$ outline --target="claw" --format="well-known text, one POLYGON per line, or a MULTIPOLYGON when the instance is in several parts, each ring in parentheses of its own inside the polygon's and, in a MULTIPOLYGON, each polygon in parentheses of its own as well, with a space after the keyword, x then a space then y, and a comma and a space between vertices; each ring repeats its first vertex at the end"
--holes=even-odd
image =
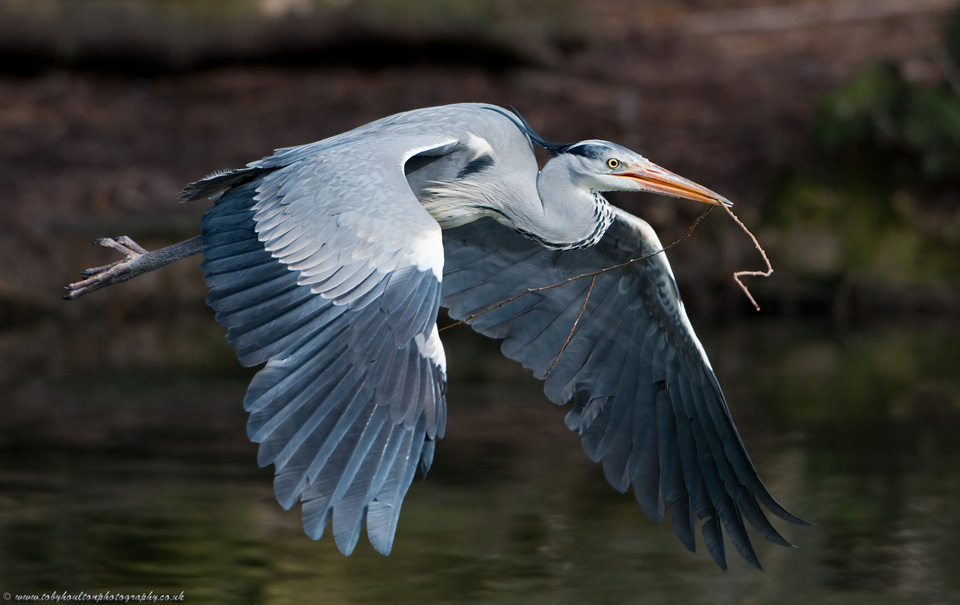
POLYGON ((129 237, 124 235, 118 237, 114 240, 119 244, 139 254, 146 254, 149 252, 129 237))
MULTIPOLYGON (((81 271, 80 274, 86 276, 90 276, 98 274, 110 268, 117 263, 113 263, 98 267, 89 268, 81 271)), ((123 262, 122 260, 117 262, 123 262)))
POLYGON ((119 236, 115 238, 105 237, 96 239, 95 243, 103 247, 114 249, 127 256, 134 255, 145 254, 148 252, 127 236, 119 236))
POLYGON ((93 243, 116 250, 125 256, 125 258, 107 265, 86 269, 80 272, 86 279, 68 284, 65 288, 68 292, 63 299, 74 300, 84 295, 110 285, 128 280, 135 276, 134 269, 139 259, 149 252, 127 236, 120 236, 116 238, 105 237, 96 239, 93 243))

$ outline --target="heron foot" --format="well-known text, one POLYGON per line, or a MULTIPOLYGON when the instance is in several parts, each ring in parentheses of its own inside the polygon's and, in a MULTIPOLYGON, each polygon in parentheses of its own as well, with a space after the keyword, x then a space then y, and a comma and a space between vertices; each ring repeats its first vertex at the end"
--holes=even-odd
POLYGON ((150 253, 126 235, 113 238, 99 238, 94 241, 95 244, 116 250, 126 258, 107 265, 85 269, 81 273, 86 279, 68 284, 65 288, 68 292, 63 298, 67 300, 74 300, 84 295, 111 285, 132 279, 143 272, 138 265, 143 257, 150 253))

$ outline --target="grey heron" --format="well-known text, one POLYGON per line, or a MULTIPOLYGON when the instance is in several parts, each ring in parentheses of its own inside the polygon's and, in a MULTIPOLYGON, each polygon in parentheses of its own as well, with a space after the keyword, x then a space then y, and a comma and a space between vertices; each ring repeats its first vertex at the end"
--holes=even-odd
POLYGON ((545 142, 518 114, 488 104, 457 104, 398 113, 318 142, 284 149, 239 169, 213 174, 186 187, 182 199, 215 201, 202 218, 202 235, 150 253, 126 237, 100 241, 126 255, 121 262, 85 271, 87 279, 67 286, 71 299, 202 251, 208 300, 243 365, 261 367, 244 398, 250 439, 259 444, 258 464, 275 466, 275 495, 286 510, 301 501, 304 532, 318 540, 330 524, 337 547, 346 555, 353 552, 364 524, 373 547, 383 555, 391 552, 402 501, 419 466, 426 474, 446 425, 446 361, 436 322, 439 306, 486 336, 502 340, 502 352, 544 380, 545 395, 555 404, 573 403, 565 424, 581 435, 583 448, 617 491, 632 490, 644 514, 659 523, 667 509, 680 541, 693 552, 698 522, 707 549, 720 567, 727 568, 722 526, 741 556, 760 568, 743 519, 769 541, 789 547, 759 506, 790 522, 804 524, 771 496, 759 477, 736 430, 713 369, 687 317, 672 272, 655 233, 646 222, 606 202, 601 191, 653 192, 716 205, 730 205, 724 197, 662 168, 627 148, 599 139, 560 145, 545 142), (539 169, 533 145, 544 147, 552 157, 539 169))

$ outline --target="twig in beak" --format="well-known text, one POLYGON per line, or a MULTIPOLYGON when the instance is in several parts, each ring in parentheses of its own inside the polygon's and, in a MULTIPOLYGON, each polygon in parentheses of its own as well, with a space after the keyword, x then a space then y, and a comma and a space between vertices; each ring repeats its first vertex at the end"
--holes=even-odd
POLYGON ((723 208, 740 227, 751 239, 755 247, 759 252, 766 266, 766 270, 744 270, 733 272, 733 278, 753 305, 756 311, 760 311, 760 307, 750 292, 746 285, 742 282, 741 277, 746 276, 753 276, 768 277, 772 274, 773 270, 772 266, 764 250, 760 245, 757 239, 753 234, 733 212, 731 207, 722 204, 723 208))

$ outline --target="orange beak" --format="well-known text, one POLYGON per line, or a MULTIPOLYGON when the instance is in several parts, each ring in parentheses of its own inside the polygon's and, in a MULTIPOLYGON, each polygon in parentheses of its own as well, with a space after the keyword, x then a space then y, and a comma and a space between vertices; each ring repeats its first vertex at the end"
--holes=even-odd
POLYGON ((642 190, 669 196, 688 199, 709 204, 731 206, 733 203, 715 192, 680 176, 651 162, 643 164, 633 164, 618 172, 613 172, 614 175, 629 178, 640 183, 642 190))

